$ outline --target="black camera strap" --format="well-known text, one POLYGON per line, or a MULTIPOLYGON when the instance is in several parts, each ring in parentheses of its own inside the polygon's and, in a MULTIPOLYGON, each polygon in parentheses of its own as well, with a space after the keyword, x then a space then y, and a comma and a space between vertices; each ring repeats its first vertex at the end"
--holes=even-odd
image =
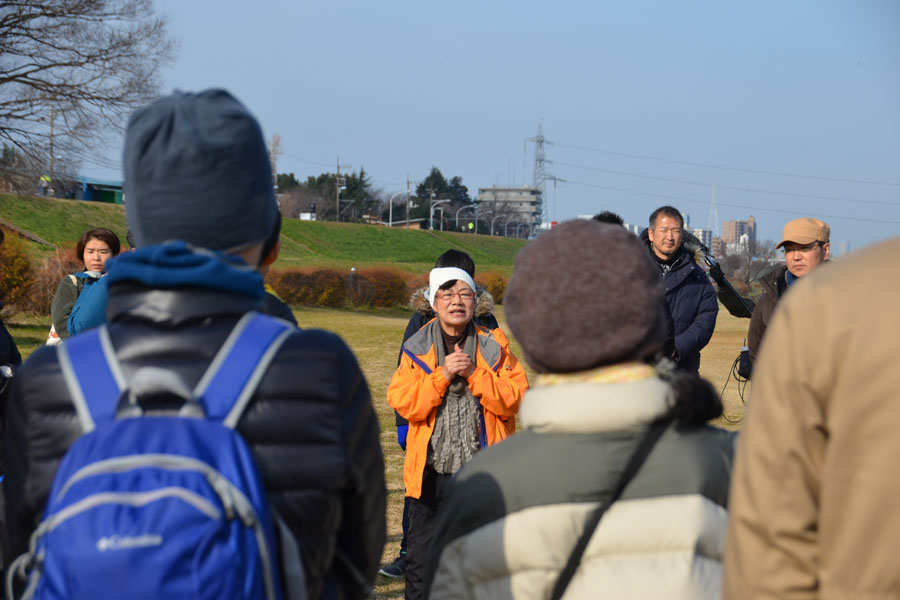
POLYGON ((590 517, 564 568, 560 573, 554 585, 551 600, 560 600, 573 577, 580 563, 589 542, 607 509, 618 500, 626 487, 636 474, 653 448, 668 426, 668 423, 655 423, 650 427, 631 456, 611 495, 606 502, 602 502, 590 517))

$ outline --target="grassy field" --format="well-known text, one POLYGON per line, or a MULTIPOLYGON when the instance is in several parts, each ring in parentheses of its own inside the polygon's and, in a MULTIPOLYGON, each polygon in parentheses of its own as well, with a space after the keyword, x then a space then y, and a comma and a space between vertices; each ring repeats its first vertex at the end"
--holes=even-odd
MULTIPOLYGON (((13 195, 0 195, 0 215, 2 219, 21 229, 34 234, 46 241, 57 246, 74 244, 85 230, 96 227, 106 227, 115 232, 124 244, 127 229, 123 207, 118 205, 38 197, 21 197, 13 195)), ((52 253, 53 249, 37 244, 31 244, 32 249, 38 256, 52 253)))
MULTIPOLYGON (((386 464, 386 475, 389 498, 388 513, 388 542, 384 550, 383 562, 390 562, 398 553, 401 531, 400 524, 404 493, 402 481, 403 454, 396 442, 393 411, 386 405, 386 391, 397 362, 400 342, 410 313, 404 309, 357 311, 332 309, 302 308, 294 311, 301 327, 326 329, 340 334, 353 350, 367 379, 381 426, 381 438, 386 464)), ((717 390, 722 390, 729 378, 732 363, 738 355, 750 321, 731 317, 723 308, 719 314, 716 330, 711 342, 702 353, 701 374, 714 384, 717 390)), ((49 321, 43 318, 18 315, 11 323, 7 323, 24 357, 31 352, 46 339, 49 321)), ((725 417, 714 424, 732 429, 737 428, 743 412, 743 405, 737 391, 736 382, 732 380, 728 384, 723 397, 726 408, 725 417)), ((403 580, 391 580, 379 577, 376 590, 378 598, 401 598, 403 594, 403 580)), ((504 330, 510 337, 514 354, 521 358, 521 349, 509 333, 502 306, 498 306, 496 314, 504 330)), ((529 378, 533 379, 534 373, 527 368, 529 378)))
MULTIPOLYGON (((516 252, 527 242, 518 239, 458 233, 411 230, 372 225, 324 222, 314 222, 284 219, 282 231, 282 251, 274 268, 305 267, 329 267, 349 270, 350 267, 392 267, 419 274, 430 269, 437 257, 449 248, 460 249, 472 256, 481 273, 495 271, 510 275, 516 252)), ((56 246, 73 245, 85 230, 95 227, 106 227, 117 233, 124 244, 127 228, 123 206, 102 203, 7 195, 0 195, 0 216, 17 228, 31 233, 56 246)), ((30 247, 37 257, 50 254, 54 249, 31 242, 30 247)))

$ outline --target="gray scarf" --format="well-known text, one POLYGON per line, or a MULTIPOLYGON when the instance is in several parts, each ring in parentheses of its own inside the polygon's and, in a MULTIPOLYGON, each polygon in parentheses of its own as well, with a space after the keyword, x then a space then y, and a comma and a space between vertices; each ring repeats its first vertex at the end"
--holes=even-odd
MULTIPOLYGON (((469 390, 467 380, 460 376, 455 376, 437 410, 433 433, 430 439, 426 464, 436 471, 445 474, 454 474, 480 449, 480 418, 476 399, 469 390)), ((437 363, 442 366, 446 356, 439 320, 435 319, 432 324, 437 363)), ((469 322, 463 350, 474 363, 476 359, 477 336, 474 326, 469 322)))

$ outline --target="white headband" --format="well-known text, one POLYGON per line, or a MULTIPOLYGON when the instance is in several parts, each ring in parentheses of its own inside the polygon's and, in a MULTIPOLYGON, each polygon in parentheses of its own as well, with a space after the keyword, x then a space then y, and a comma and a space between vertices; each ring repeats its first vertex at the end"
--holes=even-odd
POLYGON ((457 280, 463 281, 470 286, 474 293, 476 290, 475 283, 470 275, 465 271, 459 268, 453 267, 447 267, 443 268, 435 268, 431 270, 429 277, 428 301, 433 308, 435 296, 440 286, 450 281, 457 280))

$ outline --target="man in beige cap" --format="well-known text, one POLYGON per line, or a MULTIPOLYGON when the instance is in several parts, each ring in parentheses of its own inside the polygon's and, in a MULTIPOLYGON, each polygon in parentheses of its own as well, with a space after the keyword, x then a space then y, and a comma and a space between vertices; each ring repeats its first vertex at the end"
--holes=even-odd
POLYGON ((805 217, 790 221, 784 226, 782 239, 776 247, 782 249, 786 264, 760 279, 764 292, 753 309, 748 335, 749 352, 751 363, 755 362, 764 335, 773 313, 780 299, 787 290, 797 279, 805 276, 829 259, 829 249, 830 227, 819 219, 805 217))

